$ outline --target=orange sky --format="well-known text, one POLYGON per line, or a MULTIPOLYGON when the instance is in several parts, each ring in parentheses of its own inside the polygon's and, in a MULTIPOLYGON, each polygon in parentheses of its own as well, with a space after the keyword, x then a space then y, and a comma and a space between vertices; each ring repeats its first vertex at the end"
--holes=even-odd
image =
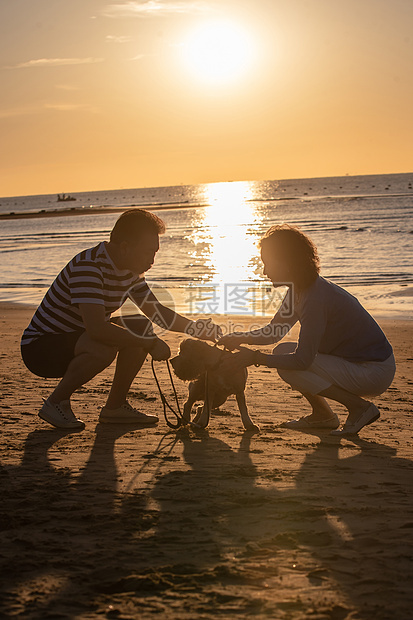
POLYGON ((193 0, 104 1, 98 0, 12 0, 0 3, 0 72, 2 85, 0 99, 0 195, 4 196, 235 180, 253 180, 413 171, 413 70, 413 3, 409 0, 193 0))

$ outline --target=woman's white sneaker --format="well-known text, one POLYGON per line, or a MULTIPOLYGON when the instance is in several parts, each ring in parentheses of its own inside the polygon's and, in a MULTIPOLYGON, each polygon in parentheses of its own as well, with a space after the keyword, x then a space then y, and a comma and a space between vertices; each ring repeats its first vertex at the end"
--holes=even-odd
POLYGON ((81 430, 85 428, 84 422, 77 418, 72 411, 69 400, 65 400, 58 403, 51 403, 49 399, 44 399, 44 403, 38 414, 40 418, 57 428, 69 430, 81 430))
POLYGON ((337 415, 321 420, 313 420, 311 413, 310 415, 302 417, 298 419, 287 421, 281 424, 282 427, 297 430, 325 429, 336 429, 339 425, 339 421, 337 415))
POLYGON ((331 431, 330 435, 338 436, 353 435, 357 434, 361 429, 377 420, 380 416, 380 412, 376 406, 372 402, 367 410, 362 413, 354 423, 350 424, 346 422, 342 429, 335 430, 331 431))

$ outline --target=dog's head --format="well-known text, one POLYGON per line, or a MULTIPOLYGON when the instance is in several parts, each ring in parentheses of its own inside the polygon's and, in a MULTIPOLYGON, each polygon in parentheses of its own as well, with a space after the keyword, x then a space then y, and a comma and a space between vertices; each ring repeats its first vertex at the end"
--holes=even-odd
POLYGON ((181 342, 178 355, 169 360, 177 377, 183 380, 193 380, 197 378, 202 374, 210 367, 216 363, 217 357, 220 353, 217 349, 203 341, 188 338, 181 342))

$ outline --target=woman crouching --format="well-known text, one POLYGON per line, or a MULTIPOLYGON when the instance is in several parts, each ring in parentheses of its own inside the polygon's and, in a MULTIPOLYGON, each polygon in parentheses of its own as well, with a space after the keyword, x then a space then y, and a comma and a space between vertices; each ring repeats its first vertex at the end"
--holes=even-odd
POLYGON ((312 407, 312 414, 283 423, 286 428, 297 429, 339 428, 339 419, 326 400, 338 401, 348 409, 348 418, 341 430, 332 430, 331 434, 340 435, 355 434, 379 418, 380 411, 368 398, 382 394, 390 386, 395 374, 395 363, 392 347, 380 327, 354 296, 335 284, 321 277, 317 249, 311 240, 297 228, 287 225, 272 226, 261 240, 260 245, 264 273, 275 286, 288 285, 288 292, 280 308, 268 325, 260 329, 229 334, 220 339, 219 343, 233 350, 241 344, 266 345, 277 342, 299 321, 300 327, 298 342, 283 342, 274 348, 271 355, 244 348, 228 362, 241 367, 255 364, 277 369, 281 378, 304 396, 312 407))

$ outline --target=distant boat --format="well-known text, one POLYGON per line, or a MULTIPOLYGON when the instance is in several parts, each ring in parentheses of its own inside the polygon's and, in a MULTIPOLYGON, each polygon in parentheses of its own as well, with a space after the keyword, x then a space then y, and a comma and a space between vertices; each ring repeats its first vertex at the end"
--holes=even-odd
POLYGON ((60 195, 59 193, 57 196, 57 201, 59 202, 74 201, 78 200, 76 198, 69 195, 67 196, 64 194, 60 195))

